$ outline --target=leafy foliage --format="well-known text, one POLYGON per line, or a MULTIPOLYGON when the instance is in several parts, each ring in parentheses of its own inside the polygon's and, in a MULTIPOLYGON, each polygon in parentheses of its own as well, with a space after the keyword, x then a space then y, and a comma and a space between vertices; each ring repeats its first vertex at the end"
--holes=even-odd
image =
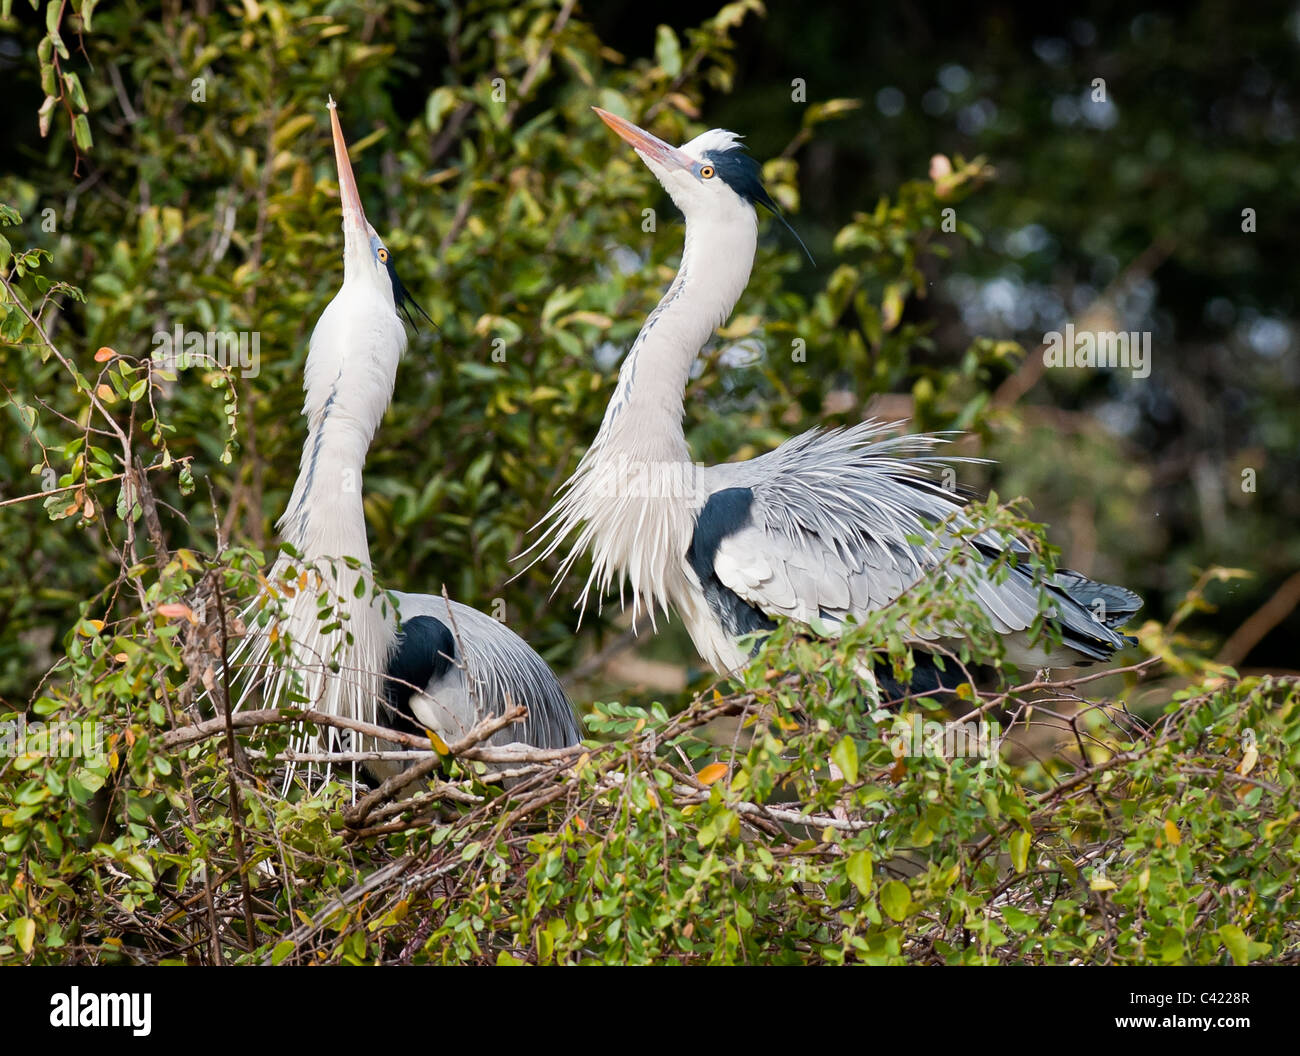
MULTIPOLYGON (((367 464, 367 503, 375 567, 387 585, 449 592, 484 607, 507 595, 509 623, 564 669, 603 641, 609 618, 573 634, 570 583, 546 606, 543 571, 505 588, 509 560, 598 425, 618 352, 630 342, 681 246, 650 176, 588 116, 591 104, 627 113, 677 142, 698 131, 703 94, 731 89, 733 35, 762 9, 738 2, 685 34, 660 26, 651 58, 627 60, 602 44, 571 2, 327 5, 288 0, 202 14, 145 5, 96 10, 84 0, 28 29, 51 138, 43 170, 3 180, 0 347, 7 412, 0 422, 0 479, 41 481, 6 501, 0 545, 0 689, 26 723, 87 723, 102 753, 58 754, 49 742, 84 726, 54 727, 0 758, 0 959, 18 961, 517 962, 1239 962, 1296 958, 1296 682, 1246 677, 1204 658, 1181 624, 1204 606, 1209 573, 1170 621, 1141 630, 1148 656, 1091 699, 1079 683, 1013 682, 976 607, 938 578, 831 644, 775 633, 740 683, 665 706, 628 691, 592 708, 582 753, 503 760, 472 740, 425 753, 426 782, 381 796, 341 779, 282 787, 298 711, 237 725, 205 710, 242 599, 253 592, 298 460, 300 375, 310 328, 339 281, 324 99, 338 97, 370 214, 439 331, 416 338, 399 377, 397 401, 367 464), (908 668, 908 620, 956 622, 970 633, 954 664, 991 667, 999 688, 881 708, 857 672, 866 656, 908 668), (257 373, 220 361, 176 370, 151 354, 175 328, 259 335, 257 373), (935 754, 907 737, 925 721, 978 722, 993 716, 1012 733, 1000 758, 935 754), (417 70, 422 47, 444 59, 434 87, 417 70)), ((986 420, 988 383, 1018 351, 1009 341, 974 340, 955 371, 934 364, 931 326, 908 312, 929 290, 925 269, 977 232, 964 220, 948 232, 943 213, 994 177, 986 161, 952 158, 929 179, 911 180, 840 230, 809 294, 795 246, 766 239, 748 292, 693 378, 687 428, 699 458, 752 454, 827 416, 860 417, 870 396, 906 390, 922 426, 976 428, 986 420)), ((788 153, 764 167, 776 199, 797 211, 797 154, 854 107, 831 99, 802 109, 788 153)), ((1039 540, 1018 512, 988 504, 988 519, 1039 540)))

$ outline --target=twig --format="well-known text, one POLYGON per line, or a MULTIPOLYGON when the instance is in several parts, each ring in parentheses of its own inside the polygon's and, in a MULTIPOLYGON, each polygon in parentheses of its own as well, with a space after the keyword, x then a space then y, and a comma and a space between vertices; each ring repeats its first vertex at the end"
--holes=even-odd
MULTIPOLYGON (((314 709, 272 708, 231 713, 228 720, 233 727, 242 729, 291 722, 303 722, 351 730, 373 737, 405 745, 412 748, 427 748, 429 743, 427 738, 340 716, 331 715, 314 709)), ((227 722, 223 716, 203 722, 166 731, 163 736, 163 747, 170 749, 181 748, 223 733, 227 722)))
POLYGON ((1267 601, 1246 620, 1226 641, 1216 657, 1218 663, 1235 666, 1245 659, 1259 642, 1291 613, 1300 602, 1300 570, 1290 576, 1267 601))
MULTIPOLYGON (((354 902, 361 900, 367 894, 383 886, 406 869, 412 860, 409 856, 397 859, 388 865, 378 870, 321 909, 317 911, 309 925, 302 925, 286 936, 286 940, 297 945, 323 927, 326 921, 341 909, 346 909, 354 902)), ((264 965, 270 963, 270 956, 269 952, 263 960, 264 965)))
MULTIPOLYGON (((50 495, 69 491, 80 490, 118 481, 128 476, 128 473, 119 473, 111 476, 41 491, 0 501, 0 508, 12 505, 45 498, 50 495)), ((147 473, 168 467, 159 462, 146 467, 140 467, 142 472, 147 473)), ((193 455, 172 459, 172 466, 187 464, 192 461, 193 455)))
MULTIPOLYGON (((386 779, 379 787, 361 799, 355 807, 345 813, 345 822, 351 827, 361 826, 375 806, 410 784, 422 778, 439 765, 441 757, 436 755, 386 779)), ((486 718, 475 725, 466 736, 448 747, 448 755, 459 756, 499 730, 527 717, 527 709, 517 706, 501 715, 486 718)))
POLYGON ((229 787, 231 814, 231 828, 233 847, 238 865, 248 946, 252 950, 257 944, 256 927, 252 909, 248 869, 243 837, 244 817, 239 782, 240 771, 244 764, 231 720, 231 706, 229 680, 230 667, 225 645, 228 631, 224 598, 219 579, 211 569, 207 575, 216 598, 221 635, 222 685, 221 699, 216 702, 222 713, 229 765, 229 787))
POLYGON ((251 758, 265 760, 275 763, 316 763, 329 765, 376 761, 409 761, 425 759, 437 754, 431 750, 382 751, 381 750, 361 751, 316 752, 291 750, 273 754, 257 749, 246 749, 246 754, 251 758))

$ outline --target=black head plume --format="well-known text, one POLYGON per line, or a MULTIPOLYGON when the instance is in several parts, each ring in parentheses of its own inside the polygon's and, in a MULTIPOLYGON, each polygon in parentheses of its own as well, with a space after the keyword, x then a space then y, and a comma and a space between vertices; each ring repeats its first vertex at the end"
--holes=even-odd
POLYGON ((796 240, 815 268, 816 264, 810 252, 798 234, 785 218, 780 208, 763 186, 760 165, 747 151, 743 144, 738 143, 729 149, 704 152, 703 158, 714 167, 718 177, 728 184, 738 195, 756 205, 761 205, 770 212, 783 224, 796 240))
POLYGON ((423 308, 418 303, 405 287, 398 276, 390 258, 386 263, 387 270, 392 284, 395 306, 413 328, 418 331, 419 327, 416 319, 411 312, 412 307, 437 330, 440 329, 423 308))

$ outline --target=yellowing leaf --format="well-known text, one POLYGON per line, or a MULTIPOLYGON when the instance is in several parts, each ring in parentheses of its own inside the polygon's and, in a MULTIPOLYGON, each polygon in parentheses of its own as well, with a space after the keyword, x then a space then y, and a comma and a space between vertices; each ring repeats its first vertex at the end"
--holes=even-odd
POLYGON ((910 892, 906 885, 896 880, 890 880, 881 887, 879 895, 880 906, 888 916, 896 922, 900 922, 906 918, 912 906, 910 892))
POLYGON ((23 917, 18 919, 14 926, 13 933, 20 947, 24 953, 30 953, 33 948, 36 930, 35 921, 29 917, 23 917))
POLYGON ((101 363, 106 362, 111 359, 116 354, 114 350, 106 346, 102 346, 94 353, 94 360, 101 363))
POLYGON ((676 92, 667 94, 664 101, 689 117, 697 120, 700 116, 700 111, 689 98, 681 93, 676 92))
POLYGON ((1247 965, 1252 961, 1270 952, 1272 948, 1271 944, 1252 941, 1238 925, 1224 925, 1216 930, 1236 965, 1247 965))
POLYGON ((573 323, 585 324, 603 330, 610 328, 613 324, 613 320, 607 315, 593 311, 581 310, 569 314, 557 320, 556 325, 561 328, 573 323))
POLYGON ((1027 869, 1028 855, 1031 843, 1031 834, 1023 830, 1018 830, 1009 837, 1009 848, 1013 866, 1017 873, 1022 873, 1027 869))
POLYGON ((885 290, 882 302, 882 329, 886 332, 892 331, 900 322, 903 312, 905 295, 903 285, 896 283, 890 283, 885 290))
POLYGON ((756 315, 741 315, 734 318, 730 325, 718 329, 718 335, 726 339, 735 339, 747 336, 759 327, 760 317, 756 315))
POLYGON ((855 741, 849 736, 845 736, 836 744, 831 754, 832 761, 836 764, 846 780, 851 784, 857 782, 858 772, 858 754, 855 741))
POLYGON ((1177 825, 1171 819, 1166 819, 1163 826, 1165 836, 1169 844, 1173 846, 1177 846, 1181 844, 1182 840, 1180 831, 1177 825))
POLYGON ((868 851, 858 851, 851 855, 846 862, 846 875, 864 897, 868 895, 872 887, 873 873, 873 857, 868 851))
POLYGON ((726 764, 719 762, 714 762, 701 769, 696 775, 697 780, 702 784, 707 786, 713 784, 727 774, 728 768, 726 764))

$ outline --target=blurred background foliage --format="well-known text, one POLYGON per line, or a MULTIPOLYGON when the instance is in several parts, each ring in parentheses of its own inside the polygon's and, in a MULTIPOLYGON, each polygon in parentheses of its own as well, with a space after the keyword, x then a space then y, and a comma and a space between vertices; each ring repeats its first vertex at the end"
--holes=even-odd
POLYGON ((1294 683, 1246 678, 1205 659, 1280 673, 1291 667, 1300 579, 1294 296, 1282 240, 1300 200, 1294 167, 1296 14, 1284 9, 1105 7, 1076 18, 1044 9, 730 4, 713 16, 693 6, 525 2, 5 3, 0 58, 12 115, 0 128, 0 265, 7 287, 0 309, 0 700, 39 716, 90 715, 109 721, 114 752, 91 766, 24 758, 3 787, 2 955, 113 959, 179 955, 164 897, 217 892, 233 920, 250 861, 284 853, 284 826, 305 858, 256 892, 264 923, 209 936, 210 956, 388 958, 428 940, 430 957, 569 959, 591 950, 590 920, 623 911, 604 887, 606 838, 635 905, 653 907, 656 868, 698 915, 676 932, 650 917, 602 930, 605 959, 790 959, 817 941, 820 960, 1066 959, 1204 961, 1294 957, 1294 683), (1069 751, 1041 765, 1034 739, 983 800, 951 765, 900 767, 874 721, 848 712, 847 649, 803 644, 749 672, 749 698, 704 697, 670 720, 703 675, 681 630, 634 642, 612 607, 575 627, 576 578, 548 598, 547 567, 509 582, 535 523, 597 429, 620 357, 670 278, 681 250, 681 220, 643 166, 589 111, 611 108, 678 143, 713 125, 742 132, 818 264, 768 219, 748 292, 701 360, 687 403, 688 438, 701 461, 753 456, 810 425, 878 416, 968 433, 957 451, 1000 460, 963 469, 963 484, 1029 498, 1068 565, 1145 593, 1143 644, 1184 687, 1111 679, 1123 707, 1178 727, 1116 728, 1100 704, 1070 696, 1069 751), (503 807, 464 769, 462 784, 485 804, 455 823, 340 834, 346 788, 288 801, 257 780, 235 804, 236 780, 207 744, 169 751, 161 731, 184 721, 184 660, 199 644, 162 610, 220 573, 228 587, 268 559, 302 448, 301 373, 311 327, 341 280, 338 204, 324 100, 337 98, 368 213, 437 328, 416 333, 367 466, 366 502, 374 563, 382 586, 451 594, 489 611, 502 598, 508 622, 572 679, 576 700, 620 700, 596 711, 594 733, 650 739, 603 746, 600 765, 565 777, 574 814, 533 840, 495 828, 503 807), (908 827, 859 828, 841 858, 833 825, 795 847, 782 869, 731 880, 750 843, 732 808, 765 810, 775 784, 797 787, 811 819, 841 800, 859 811, 885 798, 889 781, 904 813, 924 801, 925 844, 908 827), (403 923, 407 903, 381 900, 328 943, 317 935, 359 872, 453 854, 462 863, 447 896, 427 891, 432 932, 403 923), (655 755, 655 732, 690 728, 713 708, 745 723, 771 704, 790 743, 756 741, 691 777, 655 755), (1153 333, 1152 375, 1041 370, 1044 334, 1067 324, 1153 333), (258 334, 257 375, 189 367, 172 380, 145 372, 156 336, 176 329, 258 334), (157 507, 122 489, 123 447, 151 471, 157 507), (791 905, 786 871, 825 880, 829 903, 791 905), (1082 902, 1046 901, 1035 874, 1056 869, 1082 902), (819 777, 832 743, 856 771, 843 788, 819 777), (1078 878, 1123 850, 1127 881, 1078 878), (1017 915, 989 910, 1014 875, 1017 915), (862 899, 853 920, 834 918, 851 885, 862 899), (1089 805, 1100 790, 1123 804, 1114 817, 1089 805), (734 921, 708 911, 720 896, 737 902, 734 921), (307 911, 313 930, 273 945, 307 911), (621 786, 601 781, 612 758, 627 771, 621 786), (983 920, 977 949, 951 939, 983 920), (161 929, 141 940, 141 907, 161 929), (1038 869, 1030 847, 1062 857, 1038 869))
MULTIPOLYGON (((1071 567, 1139 589, 1159 619, 1208 564, 1242 565, 1256 576, 1217 587, 1217 609, 1187 627, 1216 649, 1274 597, 1223 658, 1258 667, 1290 666, 1300 563, 1294 288, 1283 246, 1299 205, 1293 92, 1300 20, 1293 11, 1213 2, 1170 10, 1100 5, 1092 15, 941 4, 897 10, 735 3, 701 24, 694 6, 534 3, 245 3, 73 5, 59 29, 66 57, 47 38, 46 8, 6 3, 0 59, 13 115, 0 131, 0 195, 25 217, 9 241, 52 253, 52 273, 84 289, 85 304, 60 303, 51 332, 88 367, 97 347, 145 358, 157 332, 228 330, 260 334, 260 373, 231 379, 190 369, 158 396, 172 456, 193 458, 194 494, 159 478, 167 540, 211 551, 218 531, 233 541, 269 548, 298 463, 301 370, 311 326, 340 281, 337 201, 323 100, 338 98, 368 210, 439 329, 415 335, 367 469, 367 507, 376 569, 392 588, 449 592, 482 608, 504 598, 508 621, 564 672, 616 638, 610 609, 576 633, 570 582, 547 604, 546 568, 509 584, 512 557, 595 431, 619 360, 680 255, 681 220, 641 164, 589 114, 593 103, 624 113, 677 142, 713 125, 741 131, 818 261, 812 268, 780 227, 768 221, 750 289, 703 362, 688 403, 688 436, 701 460, 753 454, 814 423, 877 415, 975 432, 962 449, 1000 460, 963 482, 1029 498, 1071 567), (1066 324, 1153 332, 1153 373, 1041 371, 1043 334, 1066 324)), ((0 514, 0 693, 15 701, 27 695, 86 599, 111 576, 113 528, 75 516, 53 527, 31 503, 0 514)), ((73 468, 58 449, 77 433, 48 412, 29 430, 17 403, 66 410, 50 365, 0 347, 8 410, 0 420, 0 499, 31 492, 31 467, 73 468)), ((686 637, 674 633, 581 672, 599 677, 589 688, 672 689, 696 677, 686 637)))

